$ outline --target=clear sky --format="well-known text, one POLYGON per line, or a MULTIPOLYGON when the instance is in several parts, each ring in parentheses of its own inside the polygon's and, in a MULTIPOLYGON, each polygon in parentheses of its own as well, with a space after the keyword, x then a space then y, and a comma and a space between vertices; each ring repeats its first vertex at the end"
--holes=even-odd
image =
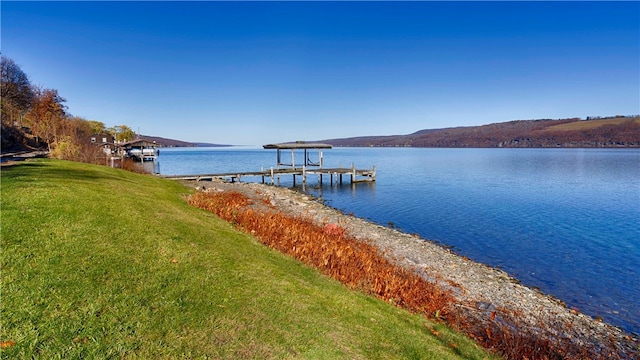
POLYGON ((108 126, 124 124, 144 134, 197 142, 254 145, 294 140, 317 140, 350 136, 408 134, 422 129, 476 125, 514 120, 640 114, 640 2, 21 2, 1 1, 1 52, 15 61, 36 85, 57 89, 73 115, 104 122, 108 126))

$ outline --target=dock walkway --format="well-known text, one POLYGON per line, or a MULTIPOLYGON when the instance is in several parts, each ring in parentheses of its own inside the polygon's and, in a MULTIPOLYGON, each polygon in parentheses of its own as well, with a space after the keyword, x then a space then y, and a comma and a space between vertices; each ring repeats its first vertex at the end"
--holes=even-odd
POLYGON ((270 179, 271 184, 275 184, 281 175, 292 175, 294 187, 296 183, 296 176, 301 176, 303 183, 307 183, 307 175, 318 175, 319 184, 322 184, 324 176, 329 176, 330 183, 333 184, 335 175, 335 181, 342 185, 343 181, 343 175, 347 175, 351 184, 363 182, 371 182, 375 181, 376 171, 375 166, 371 169, 357 169, 353 166, 349 168, 308 168, 304 166, 300 168, 283 168, 277 169, 271 168, 267 170, 263 170, 250 172, 233 172, 213 174, 183 175, 174 175, 162 176, 165 178, 177 180, 200 181, 210 181, 214 179, 221 179, 233 182, 237 181, 240 182, 243 177, 261 177, 261 182, 265 184, 265 179, 270 179))

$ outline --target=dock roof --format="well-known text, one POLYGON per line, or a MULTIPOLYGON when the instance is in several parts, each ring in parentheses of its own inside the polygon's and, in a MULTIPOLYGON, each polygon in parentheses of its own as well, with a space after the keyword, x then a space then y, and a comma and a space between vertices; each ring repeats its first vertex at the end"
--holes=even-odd
POLYGON ((152 141, 145 139, 138 139, 134 140, 117 144, 118 146, 123 147, 143 146, 144 147, 156 147, 159 145, 155 142, 157 141, 152 141))
POLYGON ((331 149, 332 145, 328 144, 318 143, 294 142, 296 143, 289 143, 271 144, 263 145, 263 149, 331 149))

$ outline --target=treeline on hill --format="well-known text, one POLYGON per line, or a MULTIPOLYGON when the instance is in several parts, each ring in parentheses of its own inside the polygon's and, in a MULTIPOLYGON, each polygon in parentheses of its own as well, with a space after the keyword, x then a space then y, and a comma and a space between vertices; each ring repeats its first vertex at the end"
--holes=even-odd
POLYGON ((326 140, 322 141, 337 146, 356 146, 405 147, 468 147, 497 148, 501 147, 522 148, 541 147, 545 148, 568 147, 581 147, 585 148, 602 147, 640 147, 640 116, 613 116, 613 117, 584 120, 577 118, 554 120, 521 120, 471 127, 465 127, 423 130, 407 135, 362 137, 326 140))
POLYGON ((3 153, 34 150, 44 150, 50 152, 50 156, 63 159, 101 164, 105 164, 105 154, 100 147, 91 144, 90 137, 95 134, 110 134, 118 141, 134 140, 135 132, 125 124, 108 128, 102 122, 88 120, 68 114, 65 104, 66 100, 56 90, 33 85, 22 69, 11 59, 2 55, 1 60, 1 148, 3 153))

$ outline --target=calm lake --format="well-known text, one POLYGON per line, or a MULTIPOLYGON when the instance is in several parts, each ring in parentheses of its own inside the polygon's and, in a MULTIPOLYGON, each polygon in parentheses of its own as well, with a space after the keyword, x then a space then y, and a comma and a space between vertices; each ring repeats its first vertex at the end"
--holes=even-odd
MULTIPOLYGON (((420 148, 335 148, 323 151, 325 167, 350 167, 353 162, 357 168, 377 167, 377 181, 373 183, 330 185, 326 176, 322 187, 318 186, 317 176, 310 176, 304 191, 322 198, 330 206, 386 226, 392 226, 451 247, 458 253, 480 262, 502 269, 529 286, 537 287, 589 315, 602 317, 608 322, 632 332, 640 333, 640 149, 442 149, 420 148)), ((258 148, 231 147, 227 148, 162 148, 159 160, 160 174, 165 175, 221 173, 231 171, 255 171, 276 165, 276 151, 258 148)), ((281 186, 292 186, 291 176, 282 176, 281 186)), ((317 152, 310 152, 312 160, 317 160, 317 152)), ((245 180, 261 181, 259 177, 245 180)), ((303 156, 296 154, 296 161, 303 156)))

